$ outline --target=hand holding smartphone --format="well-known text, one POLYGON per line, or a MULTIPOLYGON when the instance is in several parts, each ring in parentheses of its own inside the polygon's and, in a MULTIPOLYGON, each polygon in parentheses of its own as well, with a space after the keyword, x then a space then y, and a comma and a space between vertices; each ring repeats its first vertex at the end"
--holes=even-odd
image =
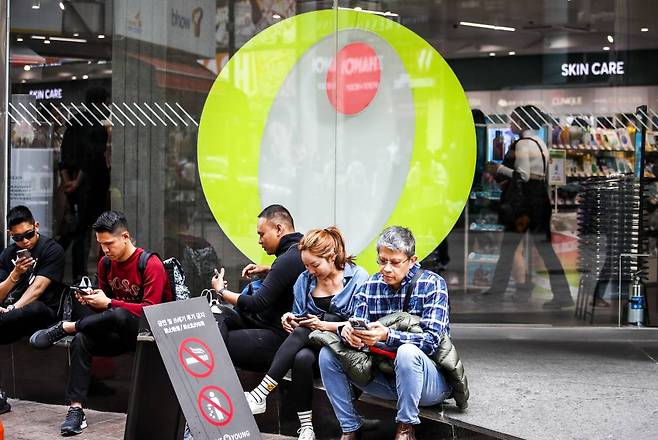
POLYGON ((349 322, 353 329, 358 330, 368 330, 368 322, 363 318, 351 317, 350 319, 349 317, 349 322))
POLYGON ((31 254, 29 250, 27 249, 19 249, 16 254, 18 259, 20 260, 31 257, 31 254))

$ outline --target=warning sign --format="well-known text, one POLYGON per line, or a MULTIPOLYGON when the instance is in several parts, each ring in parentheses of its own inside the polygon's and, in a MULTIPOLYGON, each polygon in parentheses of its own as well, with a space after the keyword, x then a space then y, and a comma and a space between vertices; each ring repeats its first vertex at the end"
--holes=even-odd
POLYGON ((211 374, 215 364, 214 356, 210 348, 201 340, 194 338, 187 338, 180 344, 179 353, 179 358, 182 365, 186 371, 195 377, 201 378, 206 377, 211 374))
POLYGON ((201 413, 208 422, 216 426, 223 426, 229 423, 233 416, 233 406, 230 398, 224 390, 215 386, 207 386, 200 391, 197 401, 201 413))
POLYGON ((244 392, 208 303, 204 298, 194 298, 184 301, 179 301, 145 307, 144 312, 183 413, 194 438, 216 440, 247 438, 251 440, 261 440, 260 432, 245 397, 244 392))

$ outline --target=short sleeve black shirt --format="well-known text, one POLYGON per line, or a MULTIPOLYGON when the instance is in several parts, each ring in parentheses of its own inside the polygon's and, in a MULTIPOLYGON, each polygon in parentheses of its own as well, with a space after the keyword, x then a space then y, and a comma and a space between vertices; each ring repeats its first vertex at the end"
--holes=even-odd
MULTIPOLYGON (((15 303, 25 292, 36 276, 44 276, 52 281, 41 295, 38 300, 44 303, 54 311, 58 310, 63 289, 62 280, 65 263, 64 252, 61 246, 54 240, 41 235, 34 248, 29 251, 37 263, 24 274, 8 294, 4 301, 4 305, 15 303)), ((13 243, 0 254, 0 281, 4 281, 15 267, 16 254, 19 249, 17 244, 13 243)))

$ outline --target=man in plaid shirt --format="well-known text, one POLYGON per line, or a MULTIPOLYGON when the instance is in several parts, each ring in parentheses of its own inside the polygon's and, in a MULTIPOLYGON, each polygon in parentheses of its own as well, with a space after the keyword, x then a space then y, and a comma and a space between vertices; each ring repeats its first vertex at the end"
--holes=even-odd
MULTIPOLYGON (((419 405, 428 406, 438 404, 450 395, 451 389, 443 376, 429 358, 439 347, 442 336, 449 333, 448 293, 445 281, 435 273, 421 270, 415 254, 415 240, 410 230, 398 226, 392 226, 383 231, 377 243, 379 271, 368 279, 355 295, 353 304, 355 317, 364 319, 369 322, 367 330, 355 330, 349 323, 338 330, 344 341, 355 348, 374 347, 396 352, 394 378, 379 373, 372 382, 362 387, 363 391, 380 398, 397 401, 397 425, 395 440, 415 440, 413 425, 419 424, 419 405), (391 329, 376 321, 380 318, 399 311, 405 311, 420 317, 421 333, 412 333, 391 329), (409 294, 408 304, 405 308, 405 296, 409 287, 414 289, 409 294)), ((322 378, 330 400, 343 432, 341 440, 353 440, 359 438, 362 420, 353 407, 350 381, 337 357, 327 348, 322 348, 319 361, 322 378)))

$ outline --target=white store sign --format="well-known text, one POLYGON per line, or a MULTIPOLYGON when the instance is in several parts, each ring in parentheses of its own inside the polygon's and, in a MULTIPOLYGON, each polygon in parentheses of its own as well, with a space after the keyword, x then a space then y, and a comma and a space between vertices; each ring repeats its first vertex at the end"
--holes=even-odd
POLYGON ((565 63, 561 65, 561 75, 567 77, 576 77, 594 75, 592 76, 609 75, 624 75, 624 61, 611 61, 607 62, 579 63, 565 63))
POLYGON ((115 34, 180 50, 199 56, 207 58, 215 58, 215 24, 216 6, 213 0, 118 0, 114 2, 115 16, 124 18, 115 21, 115 34))

